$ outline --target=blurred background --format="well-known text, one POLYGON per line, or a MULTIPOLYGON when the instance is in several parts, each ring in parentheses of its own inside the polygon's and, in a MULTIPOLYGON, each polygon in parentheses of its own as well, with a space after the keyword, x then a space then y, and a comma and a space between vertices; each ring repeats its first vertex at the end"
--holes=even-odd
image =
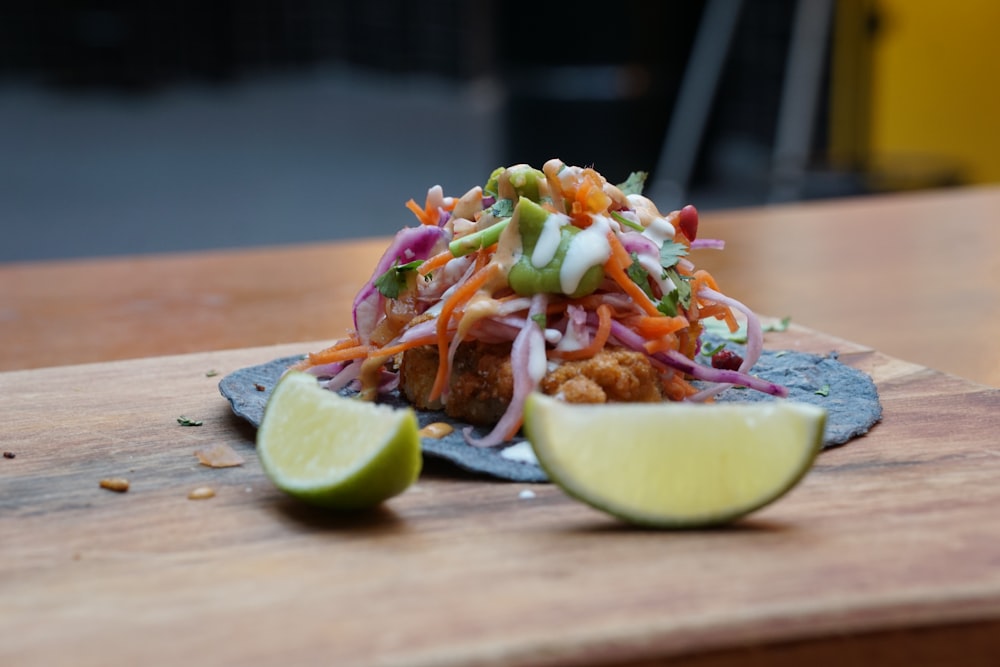
POLYGON ((23 0, 0 8, 0 262, 277 244, 385 235, 413 221, 403 205, 437 183, 454 195, 483 182, 494 166, 559 157, 568 163, 592 165, 615 182, 634 170, 651 171, 647 192, 665 208, 690 201, 703 210, 1000 181, 1000 90, 997 85, 999 4, 990 0, 718 0, 539 3, 496 12, 497 4, 454 0, 119 1, 23 0))

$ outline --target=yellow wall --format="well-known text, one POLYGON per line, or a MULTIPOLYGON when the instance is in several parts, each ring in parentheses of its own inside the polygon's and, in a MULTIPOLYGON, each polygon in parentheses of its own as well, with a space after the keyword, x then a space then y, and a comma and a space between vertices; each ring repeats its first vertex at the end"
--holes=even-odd
POLYGON ((969 181, 977 183, 1000 182, 1000 0, 876 0, 883 26, 873 45, 870 133, 872 156, 905 163, 908 156, 937 158, 960 163, 969 181))

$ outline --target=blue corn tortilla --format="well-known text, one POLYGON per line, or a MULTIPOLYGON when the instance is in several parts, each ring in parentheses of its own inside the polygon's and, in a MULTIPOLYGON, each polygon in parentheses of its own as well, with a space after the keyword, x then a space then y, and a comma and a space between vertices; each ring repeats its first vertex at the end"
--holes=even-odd
MULTIPOLYGON (((836 447, 864 434, 881 419, 882 409, 875 384, 868 375, 839 361, 835 352, 825 356, 795 351, 765 351, 753 369, 754 375, 789 388, 789 399, 818 405, 828 410, 823 448, 836 447)), ((425 455, 445 460, 466 471, 515 482, 546 482, 548 478, 535 461, 529 444, 520 436, 504 447, 480 448, 466 444, 462 431, 469 426, 453 419, 440 411, 415 410, 420 427, 435 422, 446 422, 454 427, 452 433, 440 438, 422 438, 422 448, 425 455)), ((266 363, 238 370, 220 380, 219 391, 231 404, 233 412, 255 426, 259 426, 270 391, 288 367, 304 358, 297 356, 276 359, 266 363)), ((722 402, 756 402, 777 400, 771 396, 749 389, 731 388, 719 394, 716 400, 722 402)), ((396 392, 379 400, 397 407, 409 406, 396 392)), ((740 347, 729 342, 726 348, 742 353, 740 347)), ((485 435, 486 429, 472 427, 477 436, 485 435)))

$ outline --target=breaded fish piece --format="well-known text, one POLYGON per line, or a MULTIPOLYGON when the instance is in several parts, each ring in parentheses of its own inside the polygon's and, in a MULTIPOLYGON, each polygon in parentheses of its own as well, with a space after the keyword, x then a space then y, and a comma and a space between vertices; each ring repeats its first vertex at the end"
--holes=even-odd
MULTIPOLYGON (((488 425, 496 423, 509 405, 513 392, 513 375, 510 360, 510 345, 498 344, 488 344, 475 341, 459 345, 454 358, 445 413, 453 418, 479 425, 488 425)), ((441 409, 441 403, 427 400, 437 373, 439 355, 437 349, 431 345, 412 349, 404 352, 400 370, 400 390, 409 402, 418 409, 441 409)))
POLYGON ((573 403, 636 402, 653 402, 663 400, 660 377, 657 371, 643 354, 622 348, 607 348, 588 359, 564 362, 546 375, 541 382, 541 390, 548 395, 561 395, 564 400, 573 403))
MULTIPOLYGON (((656 370, 641 353, 619 348, 607 348, 590 359, 560 363, 543 378, 539 389, 548 395, 559 395, 568 402, 582 403, 627 402, 649 402, 663 400, 660 379, 656 370)), ((513 378, 509 344, 489 344, 473 341, 459 345, 455 356, 445 412, 452 418, 479 425, 494 425, 508 408, 513 392, 513 378)), ((400 370, 400 391, 415 408, 438 410, 442 408, 440 401, 432 402, 428 399, 438 368, 438 352, 434 346, 410 349, 403 353, 400 370)))

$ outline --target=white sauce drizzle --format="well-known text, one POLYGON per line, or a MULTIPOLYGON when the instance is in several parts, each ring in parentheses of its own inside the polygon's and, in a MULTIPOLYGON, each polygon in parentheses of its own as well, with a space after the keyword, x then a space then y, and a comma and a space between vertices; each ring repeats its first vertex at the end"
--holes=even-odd
POLYGON ((531 262, 534 267, 541 269, 551 262, 554 258, 558 249, 561 238, 561 228, 570 222, 568 216, 560 214, 550 214, 543 224, 542 229, 531 256, 531 262))
POLYGON ((577 327, 572 326, 568 326, 565 333, 559 342, 558 347, 559 351, 571 351, 581 349, 586 345, 581 339, 577 327))
POLYGON ((560 286, 563 293, 572 294, 578 287, 583 276, 591 267, 604 264, 610 256, 611 252, 607 239, 607 235, 610 230, 609 218, 595 215, 591 226, 582 230, 573 237, 568 247, 566 255, 560 268, 560 286))
POLYGON ((639 263, 649 274, 652 279, 656 282, 663 293, 668 293, 676 287, 670 278, 666 276, 663 268, 658 260, 645 255, 639 255, 638 259, 639 263))
POLYGON ((641 234, 655 243, 661 248, 665 241, 674 239, 675 233, 675 229, 669 221, 662 217, 657 216, 650 219, 648 225, 641 234))
POLYGON ((528 441, 522 441, 505 448, 500 451, 500 456, 506 459, 522 463, 538 465, 538 460, 534 453, 534 451, 528 441))
MULTIPOLYGON (((548 362, 544 342, 539 345, 530 345, 528 364, 528 370, 531 380, 536 384, 542 380, 547 372, 548 362)), ((534 326, 532 323, 528 326, 534 326)))
POLYGON ((544 337, 547 343, 554 345, 558 344, 562 340, 563 336, 562 332, 556 329, 548 329, 548 328, 544 330, 544 337))

